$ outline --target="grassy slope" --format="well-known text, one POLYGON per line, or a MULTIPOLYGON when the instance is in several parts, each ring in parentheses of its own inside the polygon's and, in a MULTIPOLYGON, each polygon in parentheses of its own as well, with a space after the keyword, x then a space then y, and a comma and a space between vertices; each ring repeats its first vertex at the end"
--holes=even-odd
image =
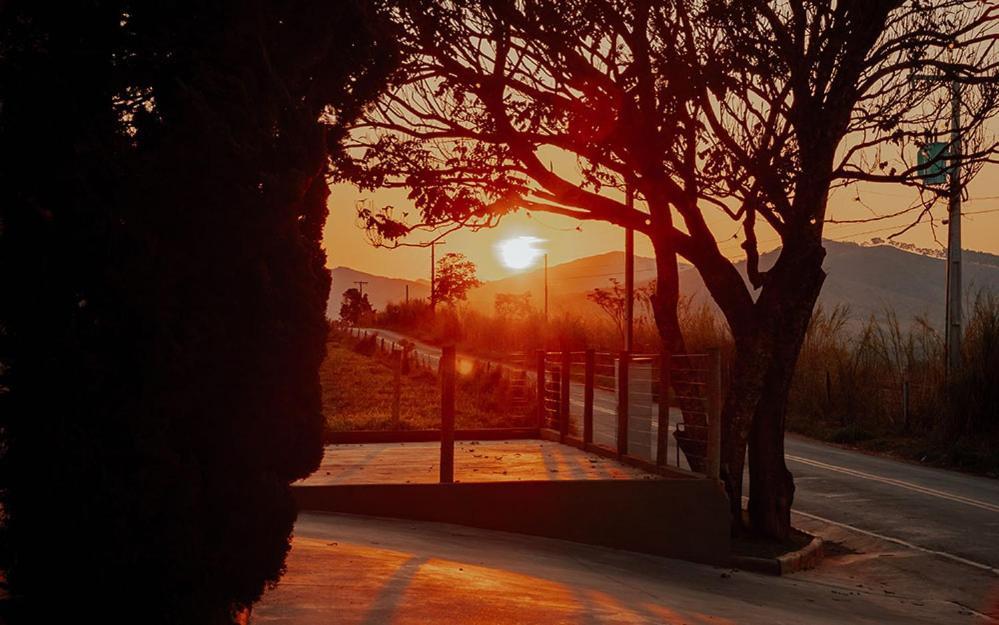
MULTIPOLYGON (((392 430, 391 412, 393 376, 389 360, 381 355, 367 356, 353 350, 354 340, 333 334, 327 342, 327 357, 320 370, 323 393, 323 410, 327 420, 327 431, 372 430, 392 430)), ((456 428, 484 428, 528 425, 530 417, 512 414, 504 407, 510 404, 500 396, 505 385, 485 376, 474 376, 459 380, 456 401, 456 428)), ((440 398, 439 379, 432 372, 415 369, 401 378, 400 429, 436 429, 440 426, 439 405, 440 398)))

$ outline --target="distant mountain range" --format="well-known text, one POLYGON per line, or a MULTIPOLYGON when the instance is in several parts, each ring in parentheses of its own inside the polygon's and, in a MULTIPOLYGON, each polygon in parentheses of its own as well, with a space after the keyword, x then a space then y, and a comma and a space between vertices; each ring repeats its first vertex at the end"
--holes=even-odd
MULTIPOLYGON (((944 259, 906 251, 889 245, 869 246, 826 240, 824 244, 827 253, 824 265, 827 276, 817 303, 828 311, 837 305, 848 306, 853 323, 864 322, 872 315, 881 316, 888 310, 894 311, 900 322, 907 323, 921 316, 934 327, 941 328, 944 324, 944 306, 946 287, 946 264, 944 259)), ((999 256, 981 252, 965 251, 962 258, 963 290, 966 301, 972 299, 978 291, 984 289, 999 294, 999 256)), ((695 301, 710 301, 699 275, 694 271, 685 273, 681 279, 681 291, 692 296, 695 301)), ((769 267, 776 260, 778 251, 761 255, 761 268, 769 267)), ((745 263, 739 263, 738 268, 745 278, 745 263)))
MULTIPOLYGON (((887 246, 863 246, 852 243, 825 241, 827 254, 824 266, 828 275, 818 302, 827 309, 840 305, 848 306, 853 320, 858 323, 892 308, 903 323, 923 315, 933 326, 942 327, 945 286, 945 260, 887 246)), ((596 307, 585 298, 594 288, 610 286, 612 279, 624 280, 624 253, 615 251, 579 259, 549 268, 549 307, 553 314, 568 310, 582 314, 597 313, 596 307)), ((382 309, 388 301, 403 301, 407 284, 411 298, 426 298, 429 293, 429 283, 378 276, 339 266, 332 271, 334 283, 327 315, 337 317, 343 291, 354 286, 353 281, 367 281, 364 290, 375 309, 382 309)), ((484 312, 492 312, 496 295, 502 293, 530 293, 534 308, 542 309, 544 300, 544 269, 536 270, 489 282, 469 293, 468 305, 484 312)), ((969 299, 981 288, 999 293, 999 256, 981 252, 966 251, 963 258, 964 290, 969 299)), ((695 303, 713 305, 697 271, 688 265, 680 264, 680 291, 695 303)), ((656 273, 654 259, 637 256, 635 260, 636 285, 641 286, 654 280, 656 273)), ((775 261, 778 252, 770 252, 761 256, 761 267, 765 268, 775 261)), ((745 277, 745 263, 738 263, 737 267, 745 277)))
MULTIPOLYGON (((615 251, 586 257, 548 268, 549 302, 550 310, 556 312, 568 308, 575 309, 583 298, 583 306, 592 306, 585 298, 585 294, 599 287, 608 287, 613 279, 624 282, 624 252, 615 251)), ((544 305, 544 269, 540 268, 495 281, 487 282, 469 294, 468 302, 471 307, 486 312, 493 311, 496 295, 502 293, 530 293, 532 304, 540 310, 544 305)), ((635 256, 635 276, 636 284, 648 283, 656 278, 655 259, 635 256)))
POLYGON ((410 280, 382 276, 359 271, 348 267, 339 266, 331 270, 332 284, 327 309, 327 318, 338 318, 343 293, 350 288, 362 288, 362 292, 368 295, 369 301, 376 310, 381 310, 390 302, 399 302, 405 300, 408 286, 409 297, 413 299, 428 298, 430 290, 429 281, 423 280, 410 280), (359 286, 357 282, 364 282, 359 286))

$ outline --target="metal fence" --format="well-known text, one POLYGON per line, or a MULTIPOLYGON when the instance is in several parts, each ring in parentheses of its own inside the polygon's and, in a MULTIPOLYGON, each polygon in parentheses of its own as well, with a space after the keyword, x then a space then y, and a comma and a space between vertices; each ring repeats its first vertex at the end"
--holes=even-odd
POLYGON ((539 426, 557 432, 561 440, 612 452, 640 461, 717 477, 720 440, 721 370, 718 352, 669 356, 666 371, 661 355, 600 352, 590 350, 583 352, 537 352, 536 373, 543 383, 539 388, 539 426))
MULTIPOLYGON (((510 353, 499 359, 483 359, 455 354, 454 366, 459 377, 477 374, 493 375, 497 384, 505 385, 511 412, 534 413, 539 434, 546 431, 561 442, 659 467, 670 467, 717 479, 719 475, 721 388, 721 365, 718 349, 700 354, 669 355, 666 365, 660 354, 584 351, 539 351, 532 353, 510 353)), ((402 369, 424 368, 440 376, 442 359, 438 350, 356 328, 346 329, 356 339, 375 341, 375 349, 398 356, 402 369)))

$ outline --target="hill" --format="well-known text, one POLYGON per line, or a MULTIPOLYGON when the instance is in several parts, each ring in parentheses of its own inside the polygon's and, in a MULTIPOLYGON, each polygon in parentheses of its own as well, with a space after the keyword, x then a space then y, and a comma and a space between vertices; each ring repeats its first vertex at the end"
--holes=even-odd
MULTIPOLYGON (((555 312, 577 306, 581 297, 595 288, 608 286, 612 278, 624 282, 624 252, 615 251, 588 257, 549 267, 549 309, 555 312)), ((540 310, 544 305, 544 269, 542 268, 487 283, 469 293, 468 303, 471 307, 488 313, 493 310, 496 295, 502 293, 530 293, 533 305, 540 310)), ((635 271, 636 285, 654 280, 656 275, 655 262, 652 258, 635 256, 635 271)), ((583 296, 585 306, 592 306, 583 296)))
MULTIPOLYGON (((853 323, 862 323, 872 315, 881 316, 888 309, 893 310, 901 322, 906 323, 923 316, 933 327, 942 328, 944 321, 944 302, 946 286, 945 260, 900 249, 888 245, 870 246, 826 240, 824 244, 827 252, 824 268, 828 274, 817 304, 828 310, 836 306, 848 306, 853 323)), ((966 252, 963 257, 963 278, 965 299, 970 301, 981 288, 999 294, 999 257, 982 252, 966 252)), ((698 274, 692 270, 681 275, 681 290, 698 303, 711 301, 698 274)), ((761 255, 761 268, 769 267, 775 262, 778 252, 774 251, 761 255)), ((736 265, 745 278, 745 262, 736 265)))
MULTIPOLYGON (((827 309, 840 305, 848 306, 853 320, 858 323, 892 308, 904 323, 922 315, 935 327, 942 327, 945 286, 945 260, 888 246, 863 246, 853 243, 825 241, 827 254, 824 266, 828 275, 818 302, 827 309)), ((596 313, 596 307, 586 299, 586 293, 595 288, 608 286, 612 278, 624 281, 624 252, 614 251, 549 267, 549 306, 553 315, 567 310, 579 314, 596 313)), ((539 269, 484 284, 469 294, 469 307, 491 313, 497 293, 529 293, 534 307, 543 308, 544 294, 544 270, 539 269)), ((404 284, 410 284, 410 297, 426 297, 430 288, 427 283, 379 277, 341 267, 334 270, 334 284, 342 285, 341 292, 352 285, 353 280, 368 280, 365 291, 371 293, 372 304, 381 309, 387 301, 404 298, 404 284)), ((999 293, 999 257, 985 252, 965 252, 963 266, 965 295, 968 300, 981 288, 999 293)), ((680 291, 697 305, 701 303, 713 304, 697 271, 688 265, 680 265, 680 291)), ((638 256, 635 260, 636 285, 644 285, 654 280, 656 273, 654 259, 638 256)), ((761 269, 772 265, 778 254, 774 251, 761 255, 761 269)), ((745 277, 745 262, 736 266, 745 277)), ((338 309, 339 293, 335 289, 338 309)))
POLYGON ((351 288, 357 287, 356 281, 367 282, 363 286, 363 292, 368 295, 369 301, 376 310, 382 310, 387 303, 405 300, 407 285, 409 289, 409 297, 414 299, 429 297, 429 282, 421 280, 417 281, 381 276, 355 270, 348 267, 340 266, 331 270, 332 280, 330 295, 327 306, 327 318, 338 318, 343 292, 351 288))

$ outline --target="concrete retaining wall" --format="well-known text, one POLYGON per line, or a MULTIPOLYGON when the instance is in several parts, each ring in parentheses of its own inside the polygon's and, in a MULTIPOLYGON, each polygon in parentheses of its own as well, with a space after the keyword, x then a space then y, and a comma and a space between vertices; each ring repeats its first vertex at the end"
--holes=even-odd
POLYGON ((727 498, 720 483, 705 479, 634 480, 495 482, 446 484, 405 484, 297 486, 292 489, 301 510, 337 512, 441 522, 548 537, 712 564, 726 564, 730 556, 730 530, 727 498))

